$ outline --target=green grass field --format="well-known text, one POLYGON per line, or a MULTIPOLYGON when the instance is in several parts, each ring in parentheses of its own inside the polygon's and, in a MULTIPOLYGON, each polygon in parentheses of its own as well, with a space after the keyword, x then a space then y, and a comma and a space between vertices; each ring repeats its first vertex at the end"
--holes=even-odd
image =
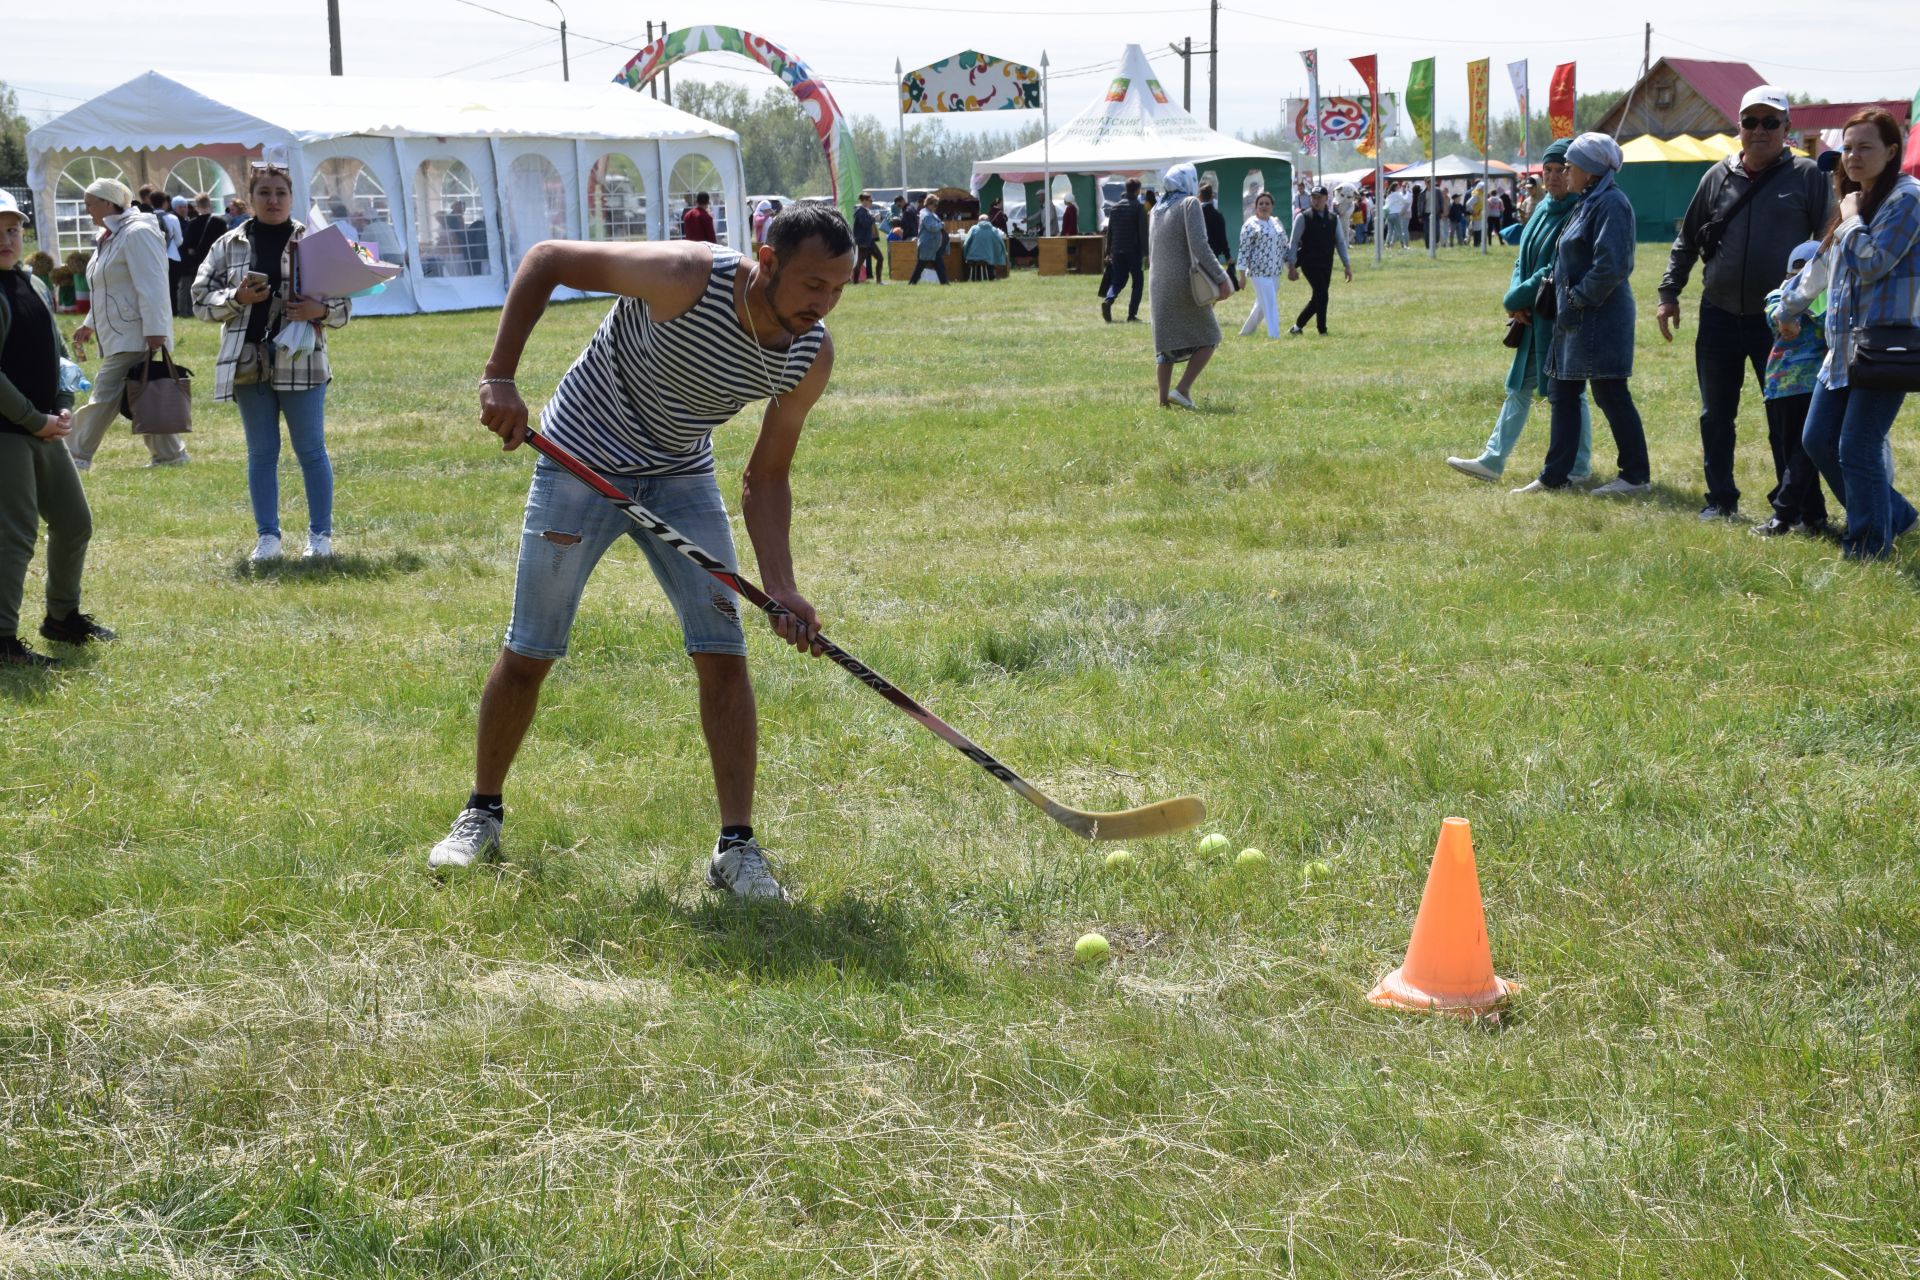
MULTIPOLYGON (((359 321, 337 337, 329 432, 338 475, 337 564, 254 572, 238 418, 203 401, 189 469, 151 472, 130 437, 114 435, 87 480, 97 523, 87 605, 123 635, 51 677, 0 681, 0 1275, 41 1277, 1242 1276, 1885 1276, 1920 1273, 1920 916, 1914 886, 1920 723, 1920 555, 1853 566, 1831 544, 1701 525, 1691 345, 1662 346, 1650 318, 1657 254, 1641 253, 1639 376, 1658 497, 1624 507, 1577 495, 1516 499, 1441 465, 1483 440, 1500 396, 1503 255, 1365 264, 1336 295, 1332 338, 1231 340, 1200 385, 1198 415, 1154 408, 1148 326, 1102 326, 1084 279, 854 292, 832 318, 840 364, 796 465, 796 561, 830 634, 1069 805, 1108 809, 1198 791, 1230 848, 1202 858, 1193 835, 1145 844, 1122 874, 831 665, 752 639, 763 729, 759 826, 799 904, 739 911, 699 887, 714 820, 690 677, 671 615, 631 546, 602 565, 509 790, 508 860, 444 887, 423 866, 470 785, 474 701, 506 621, 530 453, 502 456, 474 419, 492 314, 359 321), (1472 819, 1496 965, 1525 988, 1499 1027, 1375 1012, 1361 996, 1403 953, 1441 818, 1472 819), (1072 939, 1097 927, 1115 943, 1103 970, 1073 964, 1072 939), (1233 869, 1243 844, 1268 851, 1264 872, 1233 869)), ((583 303, 551 310, 521 375, 544 395, 604 310, 583 303)), ((1739 477, 1757 521, 1771 477, 1758 398, 1748 392, 1739 477)), ((754 429, 746 417, 718 435, 730 502, 754 429)), ((191 326, 182 347, 210 395, 214 330, 191 326)), ((1546 444, 1537 416, 1508 475, 1523 484, 1546 444)), ((282 459, 289 542, 305 520, 290 454, 282 459)), ((1909 421, 1894 433, 1902 475, 1920 474, 1909 421)))

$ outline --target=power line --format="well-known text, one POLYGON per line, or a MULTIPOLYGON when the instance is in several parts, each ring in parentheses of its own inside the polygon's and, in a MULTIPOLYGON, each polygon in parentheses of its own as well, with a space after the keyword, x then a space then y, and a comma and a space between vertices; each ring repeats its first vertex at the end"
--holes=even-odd
POLYGON ((449 71, 440 73, 434 78, 446 78, 459 75, 486 65, 523 55, 556 43, 558 37, 550 37, 534 43, 491 56, 449 71))
POLYGON ((1766 58, 1753 58, 1748 55, 1718 49, 1672 35, 1664 30, 1656 28, 1656 32, 1662 39, 1726 57, 1752 62, 1763 62, 1776 68, 1827 74, 1848 74, 1852 73, 1884 75, 1901 74, 1913 74, 1920 69, 1912 66, 1887 68, 1831 67, 1816 67, 1782 63, 1766 58))
POLYGON ((1630 39, 1638 40, 1642 33, 1636 32, 1620 35, 1573 37, 1562 39, 1530 38, 1509 40, 1484 37, 1460 38, 1375 32, 1300 21, 1289 18, 1280 18, 1224 6, 1221 11, 1276 24, 1401 43, 1450 44, 1480 46, 1491 45, 1528 46, 1603 42, 1630 39))

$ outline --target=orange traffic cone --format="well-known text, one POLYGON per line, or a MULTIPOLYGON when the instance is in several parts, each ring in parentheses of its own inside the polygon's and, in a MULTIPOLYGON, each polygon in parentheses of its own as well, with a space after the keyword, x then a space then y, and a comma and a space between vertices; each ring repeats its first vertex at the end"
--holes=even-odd
POLYGON ((1385 976, 1367 998, 1376 1005, 1425 1012, 1443 1012, 1469 1016, 1496 1011, 1517 987, 1494 974, 1467 819, 1445 818, 1403 966, 1385 976))

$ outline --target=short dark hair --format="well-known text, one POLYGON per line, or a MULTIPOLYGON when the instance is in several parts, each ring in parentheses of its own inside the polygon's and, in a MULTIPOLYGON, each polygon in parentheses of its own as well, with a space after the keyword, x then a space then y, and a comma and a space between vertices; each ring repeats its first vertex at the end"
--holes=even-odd
POLYGON ((871 202, 872 198, 871 193, 862 191, 858 198, 862 202, 871 202))
POLYGON ((710 193, 703 191, 696 193, 695 200, 696 206, 703 207, 709 206, 710 202, 710 193))
POLYGON ((777 259, 784 262, 800 245, 817 238, 828 256, 839 256, 853 251, 854 243, 852 231, 838 209, 830 205, 808 202, 797 202, 769 220, 764 235, 764 242, 774 250, 777 259))
POLYGON ((1210 184, 1201 184, 1198 190, 1199 199, 1203 201, 1211 200, 1214 195, 1214 187, 1210 184))
POLYGON ((1141 188, 1141 183, 1139 179, 1135 178, 1126 179, 1125 186, 1125 191, 1128 196, 1137 195, 1141 188))

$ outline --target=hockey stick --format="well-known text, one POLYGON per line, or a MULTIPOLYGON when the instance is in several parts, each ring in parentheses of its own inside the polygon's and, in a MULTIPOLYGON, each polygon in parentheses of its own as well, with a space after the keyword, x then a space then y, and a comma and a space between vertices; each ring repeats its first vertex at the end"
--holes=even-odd
MULTIPOLYGON (((1205 817, 1204 803, 1197 797, 1182 797, 1117 812, 1083 812, 1057 803, 933 713, 823 635, 816 635, 813 642, 820 652, 1066 828, 1091 840, 1139 839, 1175 833, 1198 825, 1205 817)), ((637 502, 622 493, 589 466, 529 427, 527 443, 619 508, 637 525, 702 568, 773 618, 794 615, 750 581, 732 571, 637 502)))

